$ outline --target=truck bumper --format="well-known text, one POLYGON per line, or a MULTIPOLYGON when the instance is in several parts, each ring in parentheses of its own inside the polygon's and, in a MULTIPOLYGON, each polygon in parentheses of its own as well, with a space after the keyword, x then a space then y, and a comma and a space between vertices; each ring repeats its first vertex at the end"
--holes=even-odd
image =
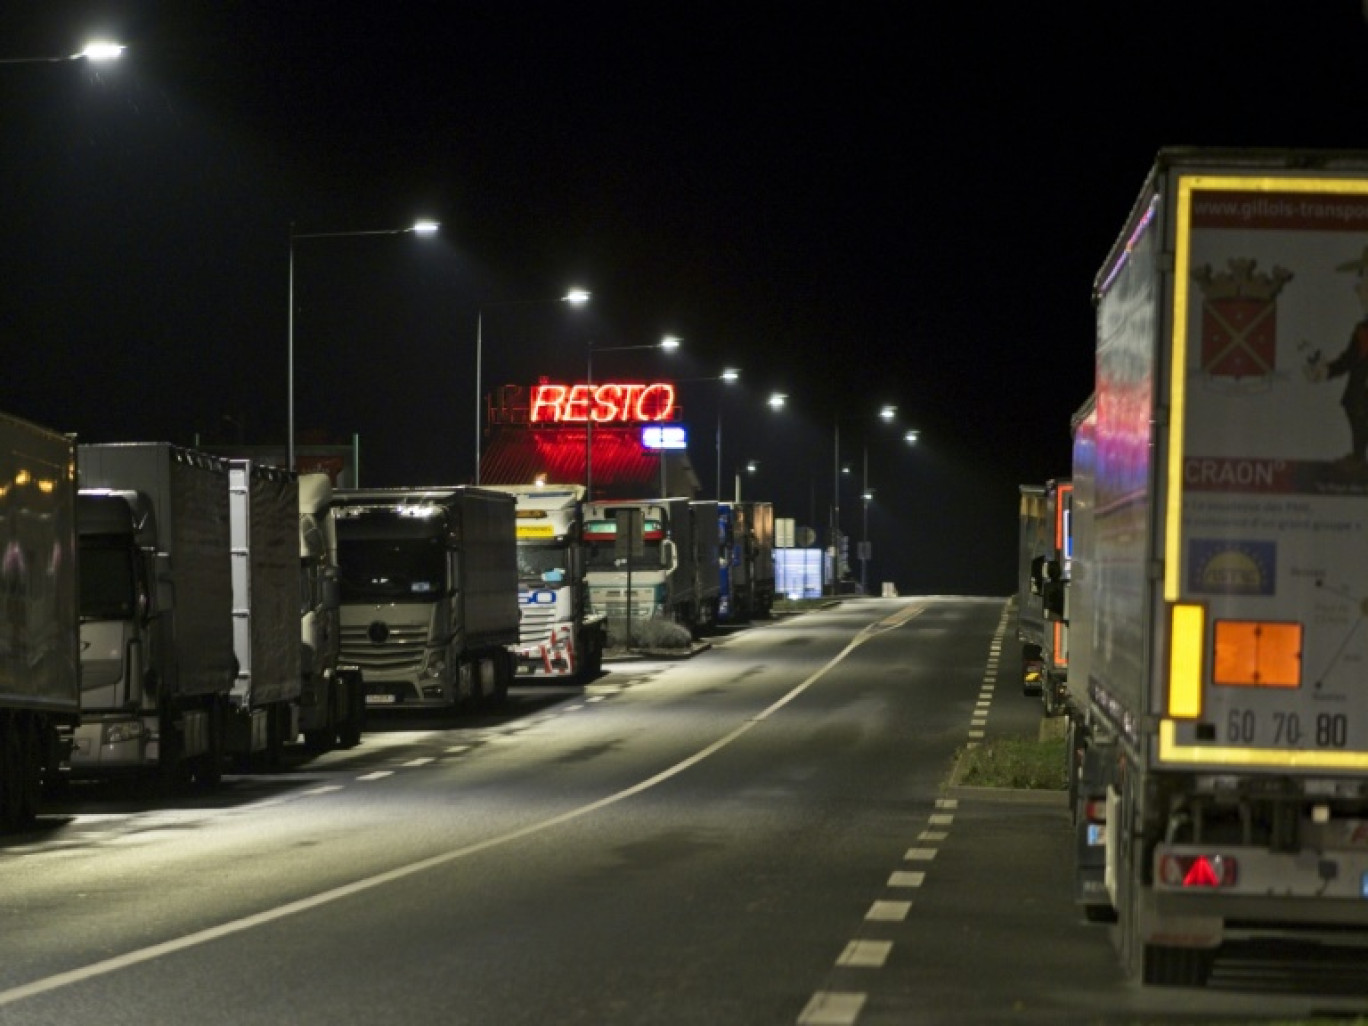
POLYGON ((155 719, 128 718, 97 718, 83 720, 75 729, 69 763, 72 777, 104 775, 121 772, 134 772, 155 767, 160 759, 160 742, 155 719))

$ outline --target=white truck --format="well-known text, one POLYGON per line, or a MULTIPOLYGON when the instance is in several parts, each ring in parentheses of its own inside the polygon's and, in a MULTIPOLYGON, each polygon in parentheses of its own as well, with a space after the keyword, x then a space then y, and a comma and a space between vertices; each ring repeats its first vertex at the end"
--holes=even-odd
POLYGON ((309 750, 324 751, 337 746, 348 748, 360 743, 365 724, 365 699, 363 675, 358 667, 344 663, 341 658, 340 588, 338 578, 336 526, 332 508, 333 490, 331 479, 326 473, 309 473, 298 475, 299 509, 299 559, 302 651, 300 661, 301 683, 298 708, 298 727, 309 750))
POLYGON ((653 620, 673 621, 693 633, 700 623, 697 594, 692 512, 687 498, 594 501, 586 505, 584 535, 588 550, 587 569, 591 601, 594 612, 606 616, 610 634, 631 643, 641 624, 653 620))
POLYGON ((1097 852, 1103 887, 1088 903, 1115 911, 1123 964, 1148 984, 1201 985, 1224 943, 1258 937, 1365 941, 1368 929, 1368 463, 1368 153, 1162 149, 1096 281, 1095 399, 1074 419, 1075 551, 1071 597, 1071 690, 1086 689, 1070 733, 1078 775, 1071 788, 1082 853, 1097 852))
POLYGON ((229 470, 227 460, 165 442, 80 445, 77 452, 79 491, 77 509, 80 564, 81 716, 69 765, 73 777, 156 771, 169 783, 192 778, 204 786, 216 786, 222 773, 229 702, 237 670, 233 634, 233 595, 230 556, 229 470))
POLYGON ((68 755, 80 711, 75 446, 71 438, 8 415, 0 414, 0 517, 0 570, 5 598, 0 631, 0 832, 28 825, 38 813, 43 785, 52 779, 68 755))
POLYGON ((515 530, 516 502, 512 495, 476 486, 335 491, 334 497, 341 593, 341 654, 345 663, 361 668, 368 708, 428 706, 473 708, 503 702, 514 674, 513 648, 519 641, 518 573, 515 530))
POLYGON ((607 641, 607 616, 591 611, 582 534, 584 485, 535 484, 531 485, 492 485, 486 487, 513 495, 516 502, 516 545, 519 581, 520 635, 515 651, 517 679, 562 678, 587 681, 599 674, 607 641))

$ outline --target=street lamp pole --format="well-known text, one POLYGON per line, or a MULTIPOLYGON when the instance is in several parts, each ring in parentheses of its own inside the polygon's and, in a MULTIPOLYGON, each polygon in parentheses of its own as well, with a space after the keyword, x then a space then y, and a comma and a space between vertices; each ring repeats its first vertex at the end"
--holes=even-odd
MULTIPOLYGON (((585 497, 586 501, 592 501, 592 435, 594 419, 593 392, 593 360, 594 346, 591 338, 586 344, 586 384, 588 391, 586 418, 586 462, 585 478, 586 488, 585 497)), ((672 351, 678 348, 682 340, 678 336, 666 335, 657 343, 645 345, 619 346, 601 348, 599 352, 617 352, 637 350, 658 349, 672 351)), ((664 460, 664 449, 660 459, 664 460)))
POLYGON ((439 223, 423 220, 405 228, 355 231, 311 233, 295 233, 291 222, 289 241, 288 284, 287 355, 287 448, 286 459, 287 469, 296 470, 295 449, 295 385, 294 381, 295 269, 295 244, 297 240, 404 234, 430 235, 438 231, 439 223))
POLYGON ((510 306, 535 305, 553 302, 564 302, 574 306, 581 306, 588 302, 592 293, 580 288, 571 288, 565 295, 554 299, 540 300, 510 301, 485 304, 477 312, 476 354, 475 365, 475 389, 474 484, 478 486, 481 482, 481 441, 484 421, 482 405, 482 352, 483 348, 482 329, 484 309, 510 306))

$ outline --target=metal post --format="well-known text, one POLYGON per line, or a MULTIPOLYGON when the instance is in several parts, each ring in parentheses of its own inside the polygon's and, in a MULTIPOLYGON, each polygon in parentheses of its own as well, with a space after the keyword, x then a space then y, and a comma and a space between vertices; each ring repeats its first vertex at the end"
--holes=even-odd
POLYGON ((481 440, 483 419, 481 414, 482 398, 481 391, 482 369, 482 308, 477 313, 477 327, 475 377, 475 462, 474 483, 477 487, 481 482, 481 440))
POLYGON ((866 440, 863 449, 863 466, 862 493, 863 513, 862 540, 860 556, 861 564, 861 590, 863 594, 868 595, 867 584, 868 520, 870 498, 868 476, 868 448, 866 440))
POLYGON ((290 470, 295 469, 295 452, 294 369, 294 317, 295 313, 294 290, 294 223, 290 222, 289 255, 288 298, 289 308, 287 326, 287 454, 286 467, 290 470))
POLYGON ((832 595, 836 594, 839 577, 839 497, 840 475, 839 442, 839 417, 834 422, 833 463, 833 496, 830 541, 832 552, 832 595))
MULTIPOLYGON (((585 498, 586 502, 592 501, 592 430, 593 420, 592 416, 593 404, 591 398, 588 405, 586 420, 586 493, 585 498)), ((593 344, 591 340, 587 342, 586 385, 591 397, 593 380, 592 365, 593 344)))

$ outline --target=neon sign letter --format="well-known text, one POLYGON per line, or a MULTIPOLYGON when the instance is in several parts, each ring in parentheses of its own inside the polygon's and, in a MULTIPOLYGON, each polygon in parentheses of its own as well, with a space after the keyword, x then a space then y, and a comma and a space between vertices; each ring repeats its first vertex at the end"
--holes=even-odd
POLYGON ((675 405, 675 389, 673 383, 657 382, 648 384, 610 383, 595 385, 538 384, 531 388, 530 420, 534 423, 584 423, 592 419, 594 424, 659 422, 673 420, 675 405))

